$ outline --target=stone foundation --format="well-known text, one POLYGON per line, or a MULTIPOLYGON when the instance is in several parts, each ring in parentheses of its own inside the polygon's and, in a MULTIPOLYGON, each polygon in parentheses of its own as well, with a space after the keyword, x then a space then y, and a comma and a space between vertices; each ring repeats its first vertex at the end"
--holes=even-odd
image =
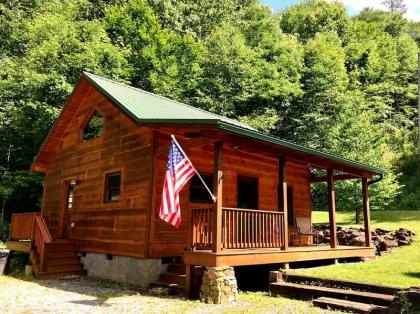
POLYGON ((88 276, 92 276, 119 282, 129 283, 140 287, 146 289, 151 282, 158 280, 160 273, 166 271, 168 265, 162 264, 162 259, 144 259, 122 256, 110 256, 105 254, 91 253, 86 253, 86 256, 82 256, 81 259, 88 276))
POLYGON ((238 292, 237 286, 237 282, 234 271, 233 267, 207 267, 203 277, 200 294, 200 298, 202 302, 216 304, 222 304, 234 302, 237 300, 238 292))

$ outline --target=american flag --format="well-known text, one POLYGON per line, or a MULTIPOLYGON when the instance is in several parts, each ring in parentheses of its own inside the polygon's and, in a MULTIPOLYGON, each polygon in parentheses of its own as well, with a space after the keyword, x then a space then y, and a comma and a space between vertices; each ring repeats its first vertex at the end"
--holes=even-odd
POLYGON ((162 200, 159 214, 160 218, 178 228, 181 222, 181 216, 179 200, 179 195, 180 191, 190 178, 196 174, 196 170, 195 169, 187 157, 186 157, 176 141, 172 139, 170 147, 162 196, 162 200))

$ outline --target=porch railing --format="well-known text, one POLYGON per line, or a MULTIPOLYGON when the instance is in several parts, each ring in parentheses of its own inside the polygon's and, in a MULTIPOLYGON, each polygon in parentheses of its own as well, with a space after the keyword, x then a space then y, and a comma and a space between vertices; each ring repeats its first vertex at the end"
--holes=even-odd
MULTIPOLYGON (((266 248, 281 248, 284 244, 285 237, 284 230, 284 214, 280 212, 259 210, 232 208, 222 208, 222 248, 229 249, 266 248)), ((193 209, 192 220, 192 245, 193 249, 210 249, 212 244, 212 237, 213 233, 212 222, 212 208, 193 209)))
POLYGON ((35 217, 41 214, 37 212, 33 212, 31 213, 27 213, 13 214, 11 218, 10 235, 10 240, 33 240, 35 221, 35 217))

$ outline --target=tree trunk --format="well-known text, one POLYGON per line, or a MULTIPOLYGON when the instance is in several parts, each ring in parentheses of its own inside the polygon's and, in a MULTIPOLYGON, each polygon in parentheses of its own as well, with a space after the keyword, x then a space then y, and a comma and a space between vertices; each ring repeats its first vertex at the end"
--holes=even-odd
POLYGON ((360 218, 361 220, 361 210, 360 206, 357 206, 356 209, 356 217, 355 215, 356 224, 360 224, 361 223, 360 218))

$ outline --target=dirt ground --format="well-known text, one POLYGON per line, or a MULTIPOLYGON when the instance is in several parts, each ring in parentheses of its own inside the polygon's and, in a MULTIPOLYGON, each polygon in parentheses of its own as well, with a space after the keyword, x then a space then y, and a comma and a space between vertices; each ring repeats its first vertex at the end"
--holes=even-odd
POLYGON ((111 282, 88 278, 79 278, 46 280, 40 281, 25 277, 20 279, 3 275, 0 279, 0 313, 78 313, 198 313, 288 313, 327 313, 326 311, 313 307, 307 302, 271 297, 264 293, 241 293, 237 303, 226 305, 214 305, 204 304, 198 301, 191 301, 180 298, 151 296, 146 293, 135 288, 111 282))

